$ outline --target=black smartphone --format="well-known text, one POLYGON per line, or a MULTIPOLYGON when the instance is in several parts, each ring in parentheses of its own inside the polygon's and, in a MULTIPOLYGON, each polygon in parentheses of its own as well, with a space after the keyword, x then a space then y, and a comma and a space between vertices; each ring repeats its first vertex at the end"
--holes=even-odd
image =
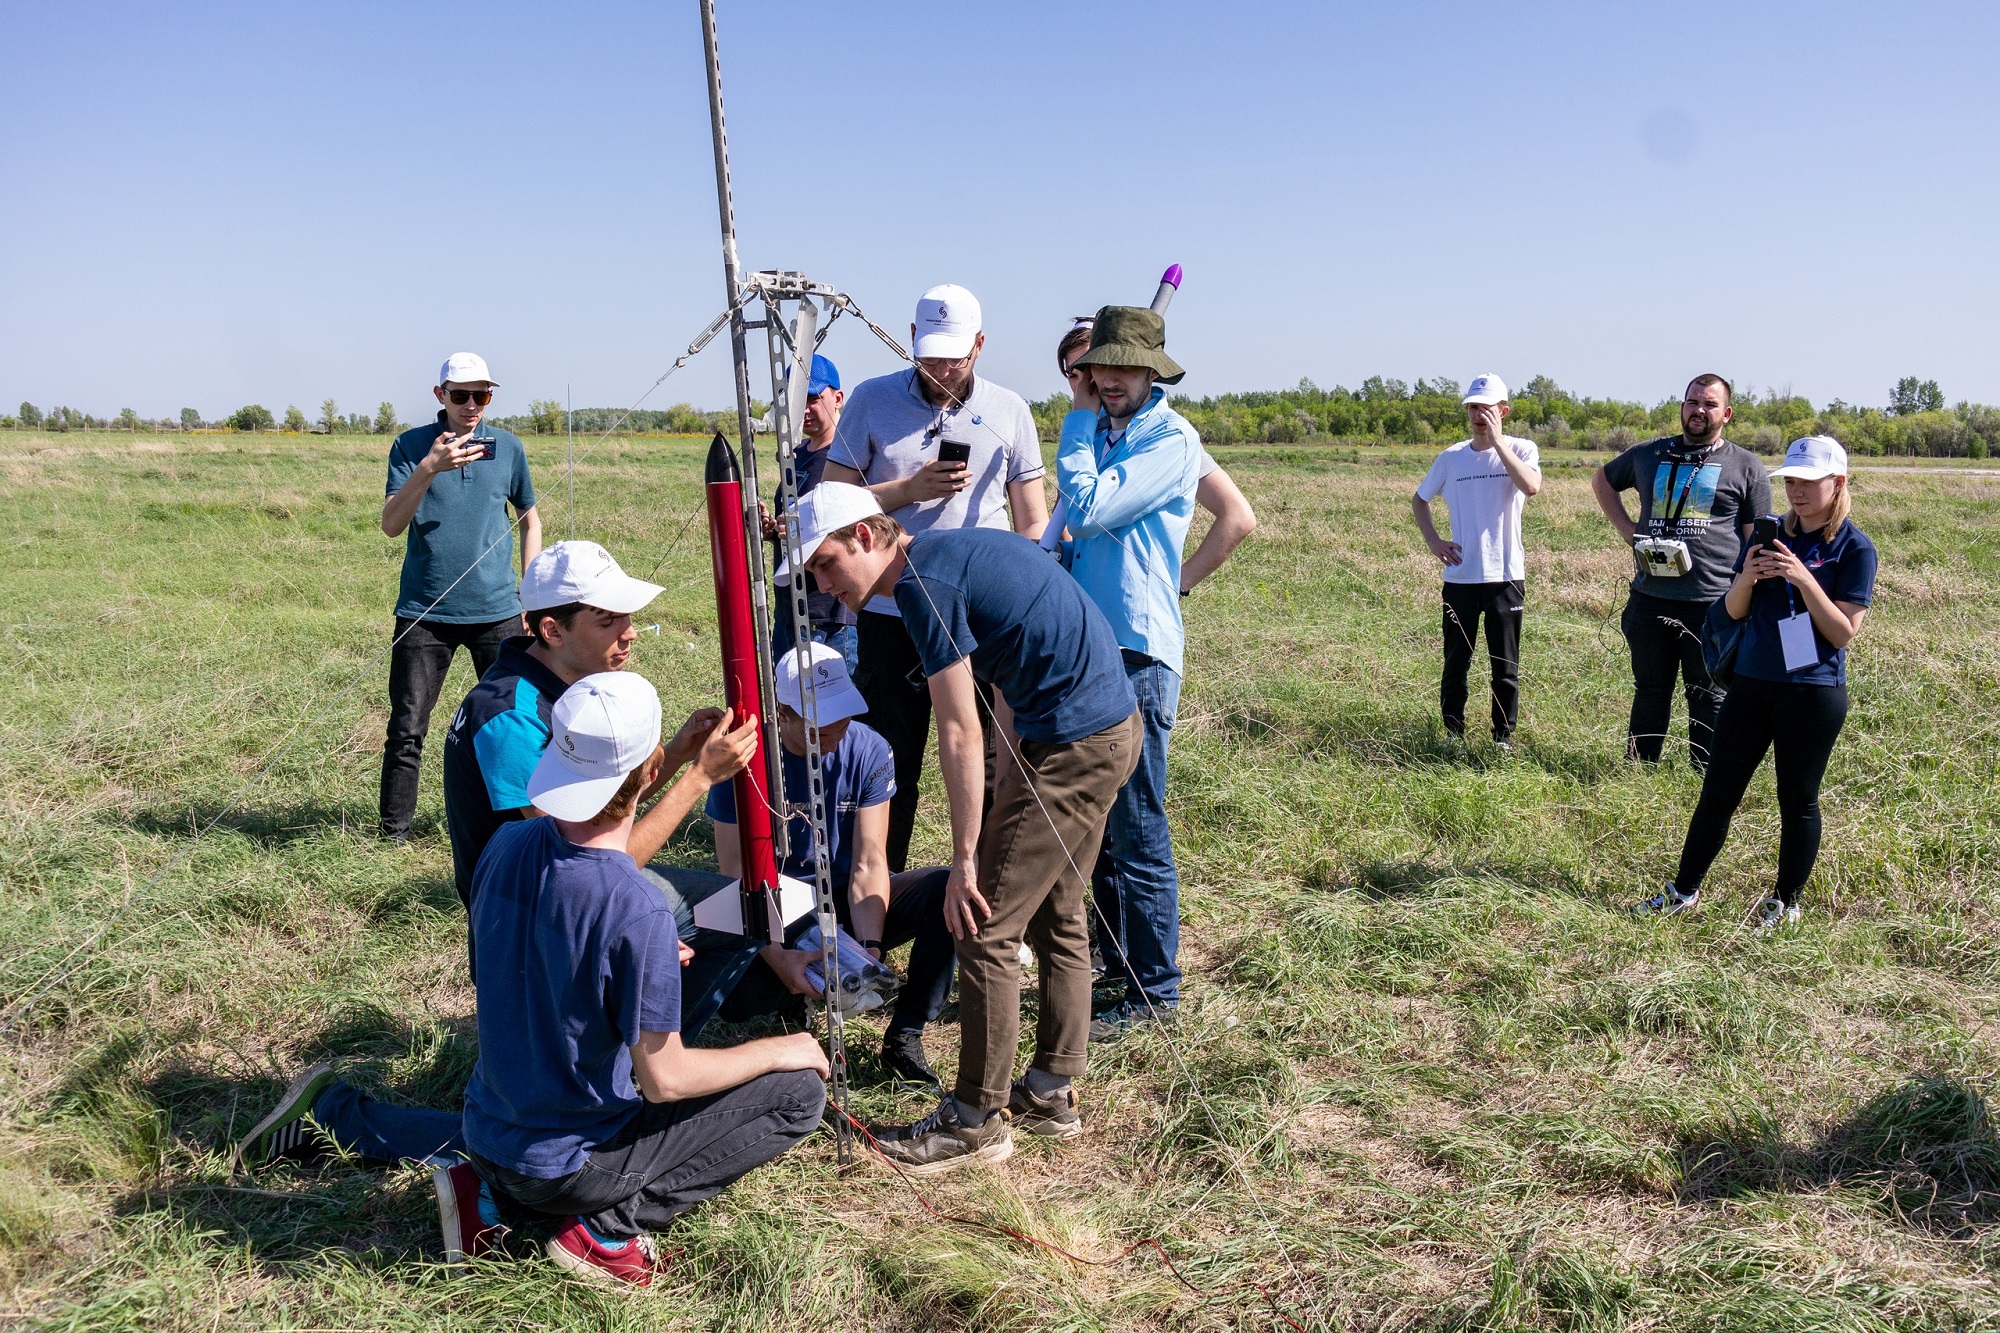
POLYGON ((473 435, 468 441, 469 444, 481 446, 480 460, 493 460, 497 454, 497 437, 473 435))
POLYGON ((967 442, 940 440, 939 445, 939 457, 940 461, 966 466, 969 462, 971 445, 967 442))
POLYGON ((1756 518, 1753 525, 1752 544, 1760 548, 1768 549, 1776 545, 1779 537, 1779 521, 1777 517, 1768 515, 1756 518))

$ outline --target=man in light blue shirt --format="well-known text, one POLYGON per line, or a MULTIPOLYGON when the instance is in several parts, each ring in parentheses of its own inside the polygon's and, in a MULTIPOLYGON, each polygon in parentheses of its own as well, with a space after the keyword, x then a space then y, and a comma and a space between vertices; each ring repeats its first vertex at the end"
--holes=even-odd
POLYGON ((1167 404, 1164 385, 1178 383, 1185 371, 1164 352, 1164 320, 1152 310, 1111 306, 1097 313, 1089 350, 1071 364, 1088 370, 1074 382, 1073 409, 1063 422, 1057 457, 1058 490, 1067 508, 1066 564, 1113 628, 1145 729, 1140 762, 1113 805, 1093 877, 1101 939, 1107 975, 1124 979, 1124 996, 1092 1021, 1091 1041, 1112 1041, 1133 1023, 1166 1019, 1179 1004, 1178 884, 1164 802, 1168 740, 1177 712, 1185 637, 1179 602, 1182 553, 1195 503, 1203 450, 1196 430, 1167 404))

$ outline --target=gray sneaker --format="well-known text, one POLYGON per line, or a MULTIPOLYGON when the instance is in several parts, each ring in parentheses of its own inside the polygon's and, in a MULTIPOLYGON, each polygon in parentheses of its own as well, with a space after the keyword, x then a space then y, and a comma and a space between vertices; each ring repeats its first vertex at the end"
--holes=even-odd
POLYGON ((1758 907, 1753 926, 1755 933, 1763 934, 1785 927, 1799 924, 1802 917, 1801 909, 1795 905, 1786 906, 1780 899, 1773 897, 1764 900, 1758 907))
POLYGON ((1690 893, 1683 893, 1670 881, 1661 893, 1640 903, 1633 909, 1636 914, 1642 916, 1669 916, 1696 910, 1700 902, 1700 889, 1690 893))
POLYGON ((918 1177, 939 1174, 976 1162, 998 1163, 1010 1157, 1013 1150, 1007 1111, 995 1111, 980 1125, 968 1128, 960 1124, 953 1097, 945 1096, 931 1114, 910 1125, 886 1130, 870 1129, 881 1152, 903 1170, 918 1177))
POLYGON ((1007 1110, 1013 1125, 1025 1133, 1062 1139, 1072 1138, 1083 1131, 1076 1093, 1073 1084, 1045 1096, 1034 1093, 1024 1077, 1015 1081, 1012 1086, 1007 1110))

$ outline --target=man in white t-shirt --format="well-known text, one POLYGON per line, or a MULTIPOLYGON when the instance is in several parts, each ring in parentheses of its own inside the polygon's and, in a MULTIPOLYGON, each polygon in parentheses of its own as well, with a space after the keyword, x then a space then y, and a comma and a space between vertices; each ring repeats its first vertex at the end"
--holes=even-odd
POLYGON ((1539 492, 1542 482, 1536 445, 1529 440, 1502 435, 1502 421, 1510 412, 1505 385, 1496 374, 1475 377, 1463 399, 1472 437, 1449 447, 1438 457, 1412 496, 1413 516, 1430 549, 1443 564, 1444 663, 1440 694, 1443 724, 1455 737, 1464 738, 1468 670, 1473 656, 1480 619, 1484 617, 1491 674, 1491 722, 1494 743, 1508 747, 1518 716, 1518 652, 1524 600, 1524 570, 1521 517, 1525 499, 1539 492), (1433 521, 1431 502, 1444 496, 1453 541, 1440 536, 1433 521))
MULTIPOLYGON (((1048 518, 1042 457, 1034 420, 1024 398, 974 373, 984 342, 981 305, 969 290, 949 284, 931 288, 920 297, 911 329, 915 367, 863 381, 847 397, 828 453, 824 479, 867 488, 885 512, 913 536, 932 529, 997 528, 1039 539, 1048 518)), ((892 874, 906 869, 925 749, 931 732, 931 706, 921 662, 892 597, 875 597, 857 616, 858 667, 853 681, 868 703, 868 723, 888 741, 895 758, 896 793, 891 803, 886 857, 892 874)))

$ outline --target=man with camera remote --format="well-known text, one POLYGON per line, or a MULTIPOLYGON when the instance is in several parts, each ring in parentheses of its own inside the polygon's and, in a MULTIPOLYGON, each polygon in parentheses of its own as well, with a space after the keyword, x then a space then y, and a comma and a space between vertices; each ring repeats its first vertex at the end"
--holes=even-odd
POLYGON ((542 533, 523 443, 509 431, 480 425, 496 385, 482 356, 462 351, 446 359, 433 392, 441 407, 435 422, 401 433, 391 446, 381 530, 391 538, 408 533, 397 604, 389 686, 389 715, 380 783, 379 832, 385 840, 405 841, 414 815, 422 750, 432 710, 457 648, 469 650, 476 678, 494 664, 502 641, 523 631, 513 560, 513 525, 519 524, 522 570, 540 550, 542 533))
POLYGON ((1621 625, 1630 650, 1635 691, 1628 726, 1628 756, 1650 763, 1658 762, 1671 720, 1672 696, 1677 677, 1683 681, 1689 718, 1689 757, 1696 771, 1706 771, 1713 726, 1724 692, 1712 682, 1703 660, 1703 628, 1710 604, 1727 591, 1742 540, 1770 506, 1770 483, 1753 453, 1721 438, 1733 414, 1730 382, 1711 372, 1689 382, 1680 407, 1682 433, 1637 444, 1596 470, 1591 487, 1605 516, 1634 549, 1635 573, 1621 625), (1621 492, 1636 489, 1641 507, 1636 522, 1626 509, 1621 492))

